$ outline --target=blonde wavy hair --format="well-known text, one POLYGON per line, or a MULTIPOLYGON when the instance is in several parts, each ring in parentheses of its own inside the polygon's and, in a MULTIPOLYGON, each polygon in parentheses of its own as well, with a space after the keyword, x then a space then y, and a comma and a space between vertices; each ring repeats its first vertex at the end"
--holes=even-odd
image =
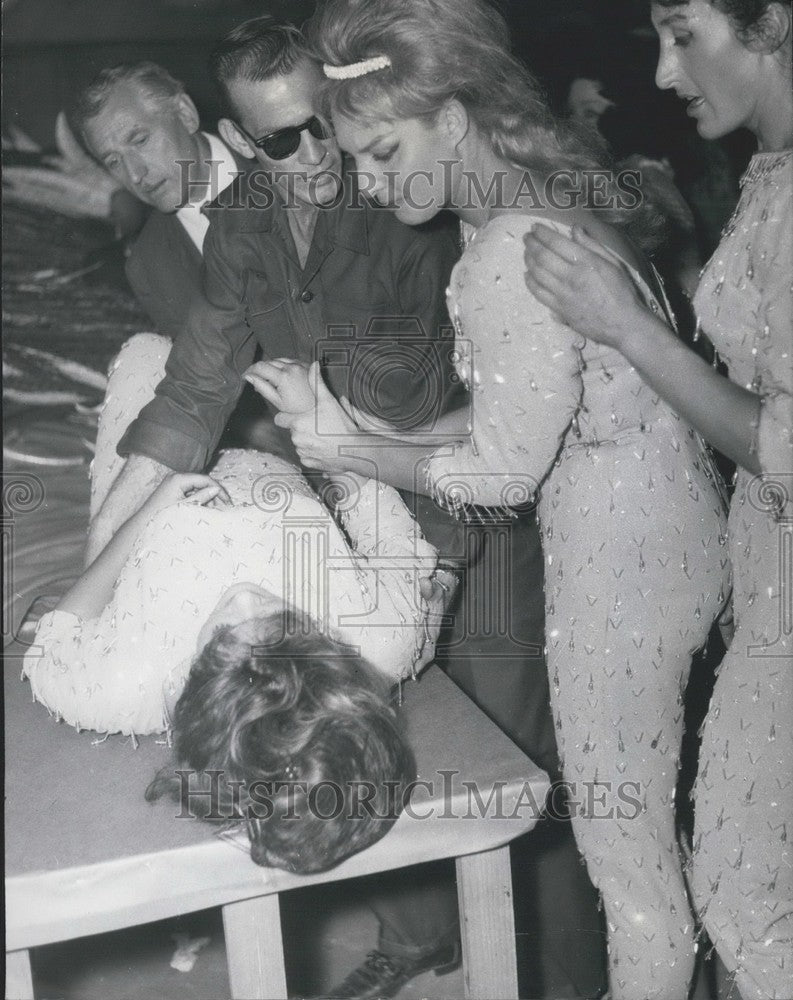
MULTIPOLYGON (((609 170, 612 166, 605 145, 593 135, 585 135, 553 115, 541 86, 521 62, 511 54, 507 26, 500 14, 481 0, 325 0, 305 27, 312 51, 325 63, 342 66, 379 56, 388 56, 390 67, 350 79, 325 81, 323 92, 327 113, 367 120, 384 105, 395 118, 434 118, 447 99, 457 98, 481 132, 488 137, 496 154, 515 165, 541 170, 609 170)), ((645 250, 655 249, 663 240, 663 220, 647 203, 632 209, 618 207, 599 209, 605 219, 622 228, 645 250)))

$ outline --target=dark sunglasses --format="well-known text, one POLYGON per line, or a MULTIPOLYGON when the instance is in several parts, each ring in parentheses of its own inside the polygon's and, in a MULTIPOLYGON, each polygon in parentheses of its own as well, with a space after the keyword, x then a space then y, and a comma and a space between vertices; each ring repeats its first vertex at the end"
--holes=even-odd
POLYGON ((283 128, 256 139, 240 126, 241 129, 254 146, 262 150, 270 158, 274 160, 282 160, 294 154, 299 148, 303 131, 307 130, 315 139, 324 140, 331 138, 334 134, 332 129, 314 115, 302 124, 283 128))

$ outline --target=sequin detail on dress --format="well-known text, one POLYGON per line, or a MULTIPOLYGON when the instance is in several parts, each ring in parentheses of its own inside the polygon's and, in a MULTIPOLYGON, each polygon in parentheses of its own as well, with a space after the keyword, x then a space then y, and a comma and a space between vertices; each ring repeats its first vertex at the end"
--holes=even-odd
POLYGON ((793 528, 793 151, 755 155, 743 179, 741 199, 716 252, 705 269, 694 302, 700 324, 729 368, 729 379, 761 396, 762 408, 755 439, 763 477, 738 470, 729 519, 729 547, 734 569, 733 608, 736 628, 731 647, 721 665, 703 735, 697 783, 692 887, 695 903, 709 935, 745 1000, 787 1000, 793 992, 793 868, 790 843, 793 825, 793 638, 789 629, 793 581, 786 558, 793 528))
POLYGON ((486 505, 503 506, 537 491, 544 546, 547 658, 565 778, 576 785, 583 810, 572 820, 577 841, 603 899, 609 930, 610 995, 617 1000, 677 1000, 686 995, 694 959, 694 929, 678 855, 673 799, 683 721, 682 697, 693 651, 703 644, 729 584, 722 503, 710 475, 710 461, 699 438, 651 391, 617 352, 587 342, 559 323, 524 287, 523 234, 535 223, 529 216, 500 215, 477 233, 452 275, 449 312, 456 318, 459 373, 474 387, 472 439, 450 456, 436 455, 427 465, 433 485, 447 496, 454 491, 486 505), (587 789, 608 788, 609 815, 588 799, 587 789), (633 805, 618 800, 630 784, 633 805))

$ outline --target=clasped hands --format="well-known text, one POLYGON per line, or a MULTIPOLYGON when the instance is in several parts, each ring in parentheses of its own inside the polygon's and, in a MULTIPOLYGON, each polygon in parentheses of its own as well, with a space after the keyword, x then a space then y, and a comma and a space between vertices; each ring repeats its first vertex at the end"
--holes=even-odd
POLYGON ((349 464, 342 452, 342 444, 362 435, 355 420, 355 410, 344 397, 339 403, 325 385, 317 361, 309 366, 295 360, 281 358, 273 360, 257 362, 246 370, 244 377, 277 411, 275 424, 290 431, 294 446, 304 467, 330 473, 348 472, 349 464))
MULTIPOLYGON (((343 443, 365 436, 358 426, 358 413, 345 397, 338 402, 325 385, 317 361, 309 366, 291 359, 280 358, 270 361, 257 362, 246 370, 243 377, 278 411, 274 423, 289 430, 294 446, 305 468, 321 470, 326 473, 345 472, 349 469, 342 451, 343 443)), ((420 656, 415 665, 417 672, 433 660, 438 636, 446 613, 453 599, 458 583, 455 573, 439 568, 419 581, 420 595, 425 607, 425 637, 420 656)))

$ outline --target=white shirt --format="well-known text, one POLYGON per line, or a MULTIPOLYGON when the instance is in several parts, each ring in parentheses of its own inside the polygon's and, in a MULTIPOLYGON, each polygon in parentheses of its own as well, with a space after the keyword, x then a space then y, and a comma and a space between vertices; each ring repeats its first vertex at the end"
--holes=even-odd
POLYGON ((204 239, 210 222, 202 212, 203 207, 217 198, 220 193, 228 187, 239 174, 240 170, 231 152, 218 136, 202 132, 210 147, 211 176, 204 195, 196 199, 190 201, 177 211, 176 216, 198 249, 202 251, 204 239))

